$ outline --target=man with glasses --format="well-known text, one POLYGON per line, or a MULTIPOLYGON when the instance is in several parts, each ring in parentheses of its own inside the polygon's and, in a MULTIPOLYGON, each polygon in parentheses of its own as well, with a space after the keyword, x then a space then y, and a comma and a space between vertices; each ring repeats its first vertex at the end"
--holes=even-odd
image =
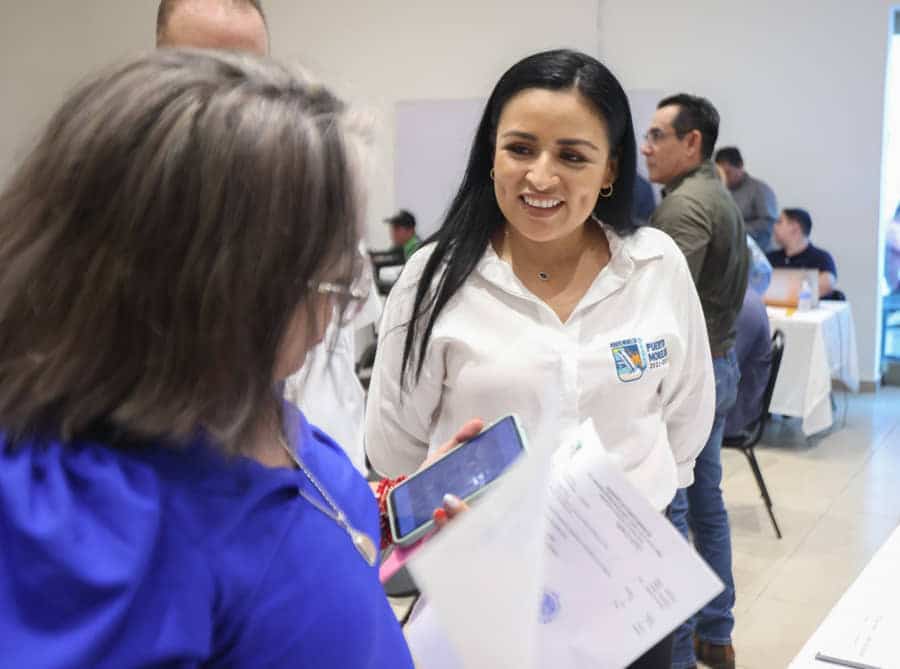
POLYGON ((707 99, 681 93, 660 101, 641 148, 651 181, 663 185, 663 198, 649 222, 669 234, 685 255, 703 306, 716 380, 716 407, 713 428, 695 465, 693 485, 677 492, 670 507, 671 520, 686 538, 689 525, 698 551, 725 584, 725 590, 676 631, 672 669, 692 669, 698 658, 713 669, 735 669, 735 657, 731 639, 735 590, 732 569, 730 529, 721 491, 722 470, 720 453, 726 416, 736 400, 739 371, 735 351, 735 323, 746 290, 750 260, 741 213, 720 179, 711 157, 718 136, 719 114, 707 99))

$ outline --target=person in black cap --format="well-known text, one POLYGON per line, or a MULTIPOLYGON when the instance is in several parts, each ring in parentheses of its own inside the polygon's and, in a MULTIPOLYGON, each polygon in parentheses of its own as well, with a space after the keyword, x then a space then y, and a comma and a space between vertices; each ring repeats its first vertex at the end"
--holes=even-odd
POLYGON ((408 260, 411 255, 417 250, 421 243, 421 239, 417 235, 415 230, 416 226, 416 221, 414 215, 405 209, 401 209, 393 216, 384 220, 391 226, 391 239, 395 246, 402 249, 404 256, 404 260, 408 260))

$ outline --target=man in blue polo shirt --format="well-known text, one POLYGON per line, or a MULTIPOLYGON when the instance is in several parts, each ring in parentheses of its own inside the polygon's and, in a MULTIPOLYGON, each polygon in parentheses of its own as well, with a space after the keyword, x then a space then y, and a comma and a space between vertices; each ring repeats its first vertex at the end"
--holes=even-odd
POLYGON ((766 255, 773 268, 785 267, 803 269, 815 269, 819 271, 819 282, 818 289, 820 298, 829 299, 835 289, 837 274, 835 263, 830 253, 813 245, 809 239, 812 227, 812 221, 810 215, 806 210, 798 208, 789 208, 783 210, 773 229, 775 239, 781 248, 766 255))

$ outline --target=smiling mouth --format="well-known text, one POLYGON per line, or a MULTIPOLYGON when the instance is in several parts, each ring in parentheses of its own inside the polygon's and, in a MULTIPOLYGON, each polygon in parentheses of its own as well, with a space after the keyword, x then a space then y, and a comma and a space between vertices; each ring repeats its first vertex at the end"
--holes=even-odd
POLYGON ((537 198, 526 195, 522 195, 520 199, 528 206, 534 208, 548 211, 556 209, 562 206, 563 201, 558 199, 544 198, 537 198))

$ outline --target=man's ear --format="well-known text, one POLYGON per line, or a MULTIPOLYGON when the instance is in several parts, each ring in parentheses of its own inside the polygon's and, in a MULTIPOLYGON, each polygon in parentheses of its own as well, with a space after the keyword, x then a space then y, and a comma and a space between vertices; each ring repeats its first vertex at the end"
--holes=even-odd
POLYGON ((696 154, 698 156, 702 154, 702 145, 703 139, 702 134, 698 128, 690 131, 687 135, 688 142, 687 145, 692 155, 696 154))

